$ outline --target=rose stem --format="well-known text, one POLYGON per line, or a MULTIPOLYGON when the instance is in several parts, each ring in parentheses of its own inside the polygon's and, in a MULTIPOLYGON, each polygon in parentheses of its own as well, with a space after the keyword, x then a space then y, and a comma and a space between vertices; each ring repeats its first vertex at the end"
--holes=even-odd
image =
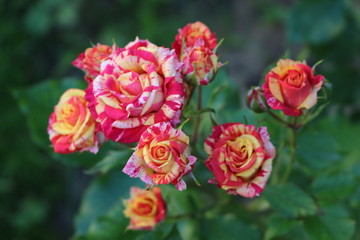
MULTIPOLYGON (((200 122, 200 115, 199 113, 196 117, 194 129, 193 136, 193 141, 196 146, 196 140, 197 142, 199 128, 200 122)), ((202 90, 201 86, 198 86, 197 104, 197 111, 200 111, 202 107, 202 90)))
MULTIPOLYGON (((291 172, 296 159, 296 154, 297 136, 297 129, 296 127, 292 127, 290 129, 290 153, 291 155, 290 162, 288 165, 284 175, 282 183, 285 183, 290 175, 291 172)), ((296 123, 296 119, 298 118, 294 118, 295 122, 296 123)), ((296 124, 294 124, 294 126, 296 126, 296 124)))

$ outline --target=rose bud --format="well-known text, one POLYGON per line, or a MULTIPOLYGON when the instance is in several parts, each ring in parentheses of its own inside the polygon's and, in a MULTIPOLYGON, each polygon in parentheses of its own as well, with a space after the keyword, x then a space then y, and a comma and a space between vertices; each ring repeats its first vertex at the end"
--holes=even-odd
POLYGON ((246 125, 239 123, 228 123, 213 127, 212 134, 206 140, 204 146, 206 152, 209 156, 205 163, 208 169, 214 174, 215 178, 209 180, 209 183, 217 183, 218 187, 224 189, 230 194, 240 195, 245 197, 252 198, 259 195, 264 189, 272 170, 272 162, 275 156, 275 149, 271 142, 266 127, 261 127, 257 130, 254 125, 246 125))
POLYGON ((300 116, 302 113, 302 109, 311 109, 317 102, 317 92, 322 88, 324 76, 320 75, 315 76, 313 70, 304 62, 295 61, 288 59, 280 59, 275 67, 266 75, 265 82, 262 86, 266 100, 269 106, 274 109, 283 111, 285 115, 296 116, 300 116))
POLYGON ((181 62, 183 63, 182 72, 185 77, 186 81, 193 86, 206 85, 214 79, 215 75, 219 68, 222 64, 218 60, 218 56, 211 50, 205 46, 205 42, 200 38, 196 43, 194 47, 185 48, 184 53, 181 57, 181 62))
POLYGON ((172 48, 175 49, 176 54, 180 58, 183 48, 194 47, 196 43, 201 38, 204 42, 204 46, 209 49, 212 50, 217 46, 217 43, 216 34, 211 32, 209 28, 204 24, 198 21, 197 22, 188 24, 183 28, 178 30, 179 33, 175 36, 175 40, 172 44, 172 48))
POLYGON ((134 153, 130 158, 122 171, 132 177, 139 177, 144 182, 149 185, 166 184, 173 183, 179 191, 186 189, 186 185, 182 178, 185 175, 191 172, 194 166, 196 159, 196 157, 190 155, 189 144, 189 138, 185 133, 178 129, 173 128, 170 123, 164 122, 152 125, 142 134, 134 153))
POLYGON ((264 98, 262 89, 259 88, 261 87, 256 87, 252 88, 248 91, 247 96, 246 103, 249 109, 250 109, 257 113, 261 113, 267 111, 267 104, 265 98, 264 98))
POLYGON ((101 72, 88 87, 86 91, 86 98, 89 102, 89 109, 99 124, 107 139, 111 139, 117 142, 128 143, 133 143, 138 141, 142 133, 150 126, 159 122, 171 122, 174 126, 181 120, 179 120, 184 99, 184 88, 180 70, 181 65, 174 52, 169 49, 157 46, 146 40, 142 40, 138 39, 128 44, 125 48, 119 49, 114 53, 112 59, 105 62, 101 65, 101 72))
POLYGON ((165 217, 166 213, 166 206, 165 202, 162 197, 161 193, 161 189, 158 187, 154 187, 148 190, 136 187, 132 187, 130 191, 131 191, 131 195, 130 199, 123 201, 125 206, 124 215, 130 219, 130 223, 127 229, 140 230, 152 230, 158 222, 162 221, 165 217))
POLYGON ((49 136, 55 152, 65 154, 77 151, 89 151, 93 153, 97 153, 101 133, 96 131, 96 123, 87 107, 87 102, 85 99, 85 91, 78 89, 68 89, 61 97, 58 104, 55 106, 54 111, 50 116, 48 128, 49 136))
POLYGON ((108 59, 115 48, 115 45, 113 48, 109 46, 100 44, 97 44, 97 45, 91 48, 87 48, 84 53, 80 53, 78 57, 72 62, 72 65, 84 71, 85 73, 85 79, 88 83, 92 82, 95 77, 100 73, 100 67, 101 63, 108 59))

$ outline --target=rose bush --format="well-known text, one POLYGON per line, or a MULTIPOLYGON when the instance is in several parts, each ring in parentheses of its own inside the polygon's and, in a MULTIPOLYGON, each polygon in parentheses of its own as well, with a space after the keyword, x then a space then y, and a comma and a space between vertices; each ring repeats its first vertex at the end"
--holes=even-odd
POLYGON ((123 48, 119 49, 113 54, 112 58, 104 62, 101 66, 101 72, 88 87, 86 91, 86 98, 89 102, 89 107, 93 115, 107 138, 117 142, 130 143, 138 141, 142 132, 155 123, 169 121, 174 125, 178 123, 184 99, 184 90, 183 81, 180 74, 180 64, 177 59, 175 53, 169 49, 157 46, 146 40, 137 39, 123 48))
POLYGON ((54 151, 58 153, 71 153, 77 151, 89 151, 93 153, 97 153, 99 143, 96 128, 96 123, 87 107, 87 103, 85 99, 85 91, 78 89, 68 89, 61 97, 58 103, 54 108, 54 112, 50 115, 48 127, 48 134, 54 148, 54 151))
POLYGON ((164 219, 166 214, 166 205, 162 197, 160 188, 154 187, 148 190, 136 187, 132 187, 130 191, 131 191, 131 195, 130 199, 123 201, 125 206, 124 215, 130 219, 130 223, 127 229, 142 230, 149 230, 153 229, 156 224, 164 219))
POLYGON ((310 109, 317 103, 317 92, 322 88, 324 76, 320 75, 315 76, 313 71, 305 62, 295 61, 288 59, 281 59, 277 62, 277 66, 272 69, 265 77, 265 82, 262 86, 266 100, 269 106, 274 109, 281 110, 287 115, 294 116, 298 116, 302 114, 302 109, 310 109))
POLYGON ((209 156, 205 163, 207 167, 214 175, 216 179, 210 179, 209 183, 217 183, 219 187, 225 190, 230 194, 233 194, 251 198, 257 196, 262 192, 271 173, 272 169, 272 162, 275 156, 275 149, 271 142, 266 127, 260 127, 257 131, 254 125, 246 125, 239 123, 228 123, 213 127, 212 133, 206 140, 204 146, 206 152, 209 156))
POLYGON ((189 138, 183 131, 173 128, 170 123, 163 122, 152 125, 142 135, 136 148, 134 153, 128 161, 123 170, 123 172, 132 177, 138 177, 147 184, 152 185, 173 183, 179 191, 186 189, 186 185, 182 178, 182 176, 186 175, 193 169, 196 157, 190 155, 189 144, 189 138))

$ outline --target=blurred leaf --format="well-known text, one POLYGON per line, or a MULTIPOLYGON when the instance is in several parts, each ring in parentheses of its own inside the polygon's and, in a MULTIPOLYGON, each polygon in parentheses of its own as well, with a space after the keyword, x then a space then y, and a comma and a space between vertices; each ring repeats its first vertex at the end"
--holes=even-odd
POLYGON ((213 240, 217 240, 222 239, 231 240, 240 239, 253 240, 262 239, 260 232, 256 227, 241 221, 232 216, 228 215, 229 216, 219 216, 215 218, 211 219, 205 219, 201 220, 202 234, 202 239, 213 240))
POLYGON ((355 227, 355 223, 353 220, 346 218, 340 218, 336 216, 326 215, 321 216, 317 216, 306 218, 304 221, 304 227, 308 236, 312 240, 346 240, 351 239, 354 233, 355 227))
POLYGON ((296 186, 292 184, 286 184, 284 185, 271 185, 266 188, 262 194, 270 203, 271 206, 276 210, 280 212, 285 216, 293 218, 302 216, 306 216, 315 215, 317 212, 317 207, 313 199, 305 192, 296 186))
POLYGON ((121 172, 113 172, 115 173, 99 176, 93 180, 86 191, 77 216, 75 222, 75 235, 79 236, 87 233, 91 225, 97 218, 102 216, 106 214, 109 210, 117 206, 121 199, 129 198, 130 186, 141 185, 144 184, 137 179, 133 179, 129 177, 121 172))
POLYGON ((333 137, 328 134, 324 132, 307 132, 300 135, 298 141, 298 149, 297 151, 301 161, 299 162, 307 167, 310 171, 315 172, 319 172, 327 169, 332 167, 336 168, 337 164, 341 161, 341 155, 337 152, 338 147, 337 143, 333 137))
POLYGON ((317 1, 309 0, 298 1, 291 11, 287 22, 288 36, 289 39, 294 42, 299 42, 313 44, 319 44, 330 40, 337 36, 344 28, 345 24, 345 20, 346 0, 315 0, 317 1))
POLYGON ((130 157, 132 153, 131 149, 130 149, 125 148, 120 150, 114 151, 108 151, 106 156, 94 166, 90 169, 86 171, 87 174, 91 174, 98 173, 105 174, 109 172, 111 170, 116 169, 120 167, 125 165, 126 162, 130 157))
POLYGON ((182 239, 188 239, 199 240, 200 238, 200 228, 198 219, 194 218, 184 218, 179 220, 178 219, 177 225, 178 231, 182 239))
POLYGON ((331 202, 335 202, 340 201, 349 196, 353 193, 357 184, 355 180, 354 176, 348 173, 343 173, 336 175, 322 175, 316 178, 311 187, 311 190, 318 200, 322 201, 331 202))
POLYGON ((286 235, 287 236, 291 236, 291 239, 296 240, 294 239, 298 239, 300 240, 304 239, 304 233, 300 234, 301 233, 293 234, 295 232, 299 232, 302 227, 302 222, 298 220, 289 219, 284 217, 280 215, 271 215, 271 216, 267 218, 267 226, 264 237, 265 240, 269 240, 274 238, 286 235))

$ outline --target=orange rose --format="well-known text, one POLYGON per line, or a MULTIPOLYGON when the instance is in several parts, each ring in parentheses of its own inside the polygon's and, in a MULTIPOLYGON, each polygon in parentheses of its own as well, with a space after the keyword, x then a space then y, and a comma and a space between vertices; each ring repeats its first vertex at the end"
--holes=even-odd
POLYGON ((142 189, 135 187, 131 187, 131 197, 129 200, 125 200, 124 203, 125 207, 124 214, 126 217, 130 218, 130 223, 128 227, 129 229, 140 230, 149 230, 153 229, 156 224, 164 219, 166 214, 166 205, 161 195, 161 191, 159 187, 154 187, 149 190, 142 189))

